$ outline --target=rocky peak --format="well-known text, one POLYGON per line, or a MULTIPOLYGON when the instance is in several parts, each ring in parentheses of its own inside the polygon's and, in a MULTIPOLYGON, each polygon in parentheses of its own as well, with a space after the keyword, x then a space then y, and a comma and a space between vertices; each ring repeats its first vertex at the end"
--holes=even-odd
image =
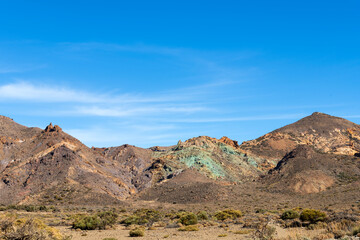
POLYGON ((53 126, 51 122, 45 129, 44 132, 62 132, 62 129, 57 125, 53 126))
POLYGON ((239 148, 238 141, 232 140, 229 138, 225 136, 223 136, 223 137, 219 139, 219 141, 231 146, 235 148, 239 148))
POLYGON ((0 121, 12 121, 14 120, 10 118, 2 115, 0 115, 0 121))

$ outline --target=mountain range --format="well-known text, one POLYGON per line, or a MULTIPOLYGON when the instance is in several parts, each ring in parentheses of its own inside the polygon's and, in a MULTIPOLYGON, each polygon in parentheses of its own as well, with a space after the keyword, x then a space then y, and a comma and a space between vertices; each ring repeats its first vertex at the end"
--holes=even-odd
POLYGON ((226 137, 218 139, 206 136, 194 137, 183 142, 179 141, 176 145, 164 147, 156 146, 146 149, 126 144, 121 146, 104 148, 88 147, 75 138, 65 133, 59 126, 50 124, 45 129, 25 127, 4 116, 0 116, 0 204, 41 204, 110 205, 134 200, 176 203, 188 203, 238 199, 245 194, 260 196, 264 193, 300 196, 318 196, 323 193, 332 194, 340 189, 348 188, 349 195, 355 197, 360 185, 360 125, 338 117, 317 112, 296 122, 273 131, 254 140, 239 143, 226 137))

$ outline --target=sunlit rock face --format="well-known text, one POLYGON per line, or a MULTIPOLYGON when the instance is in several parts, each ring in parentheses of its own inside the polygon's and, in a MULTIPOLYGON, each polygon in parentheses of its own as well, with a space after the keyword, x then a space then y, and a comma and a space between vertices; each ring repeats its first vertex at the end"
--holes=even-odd
POLYGON ((311 115, 291 124, 276 130, 257 139, 245 142, 241 146, 242 150, 251 154, 269 159, 279 160, 287 153, 299 145, 307 145, 312 146, 318 151, 326 153, 343 154, 352 156, 359 152, 360 148, 360 126, 347 120, 321 113, 316 112, 311 115))

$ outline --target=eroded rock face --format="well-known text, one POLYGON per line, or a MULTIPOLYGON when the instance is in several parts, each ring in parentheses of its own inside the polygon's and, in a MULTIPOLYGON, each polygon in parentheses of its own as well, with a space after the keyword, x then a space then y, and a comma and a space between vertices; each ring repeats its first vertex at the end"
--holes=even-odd
POLYGON ((289 187, 289 189, 295 192, 304 194, 315 193, 321 192, 334 185, 335 181, 336 180, 332 177, 326 174, 320 170, 308 170, 310 171, 302 172, 299 174, 295 175, 293 181, 289 187))
POLYGON ((176 173, 177 170, 190 168, 199 172, 199 173, 212 179, 216 179, 221 181, 240 182, 245 179, 258 177, 260 174, 265 172, 275 166, 264 159, 254 158, 243 153, 237 146, 237 142, 224 137, 219 140, 218 139, 205 136, 201 136, 199 137, 191 138, 184 142, 179 142, 174 148, 159 152, 154 152, 152 157, 166 163, 167 169, 165 179, 168 175, 176 173))
POLYGON ((240 146, 244 151, 254 155, 270 159, 279 160, 287 153, 299 145, 307 145, 312 146, 316 149, 321 152, 347 155, 352 156, 360 150, 360 126, 347 120, 321 113, 313 113, 313 114, 294 123, 267 134, 257 139, 245 142, 240 146))

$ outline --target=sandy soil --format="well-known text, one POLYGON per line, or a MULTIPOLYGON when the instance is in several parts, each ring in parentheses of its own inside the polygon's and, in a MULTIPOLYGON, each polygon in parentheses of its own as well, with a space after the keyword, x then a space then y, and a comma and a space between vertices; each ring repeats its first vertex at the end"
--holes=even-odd
MULTIPOLYGON (((217 226, 202 228, 198 231, 194 232, 184 232, 180 231, 176 228, 159 228, 155 230, 145 230, 145 236, 141 239, 148 239, 152 240, 159 239, 202 239, 206 240, 217 239, 251 239, 251 234, 236 234, 235 232, 244 229, 234 225, 227 229, 221 228, 217 226), (218 235, 227 235, 222 237, 218 235)), ((101 240, 105 238, 114 238, 118 240, 127 239, 132 239, 129 235, 129 230, 122 226, 117 226, 116 229, 107 230, 81 231, 72 230, 70 227, 56 227, 66 236, 72 235, 72 240, 101 240)), ((309 237, 311 238, 321 233, 324 230, 308 230, 301 228, 284 229, 274 225, 276 229, 276 235, 275 239, 295 239, 300 236, 305 237, 309 237)))

